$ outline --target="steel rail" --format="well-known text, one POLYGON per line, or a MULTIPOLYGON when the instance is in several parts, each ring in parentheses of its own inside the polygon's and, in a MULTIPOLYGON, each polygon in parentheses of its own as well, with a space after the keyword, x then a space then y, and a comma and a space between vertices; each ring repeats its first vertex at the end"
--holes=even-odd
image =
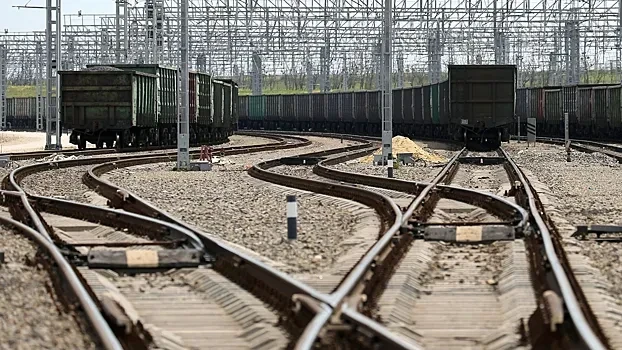
MULTIPOLYGON (((51 150, 27 152, 0 153, 0 156, 8 156, 12 160, 38 159, 53 155, 76 156, 90 156, 106 154, 116 154, 120 156, 126 153, 156 151, 172 149, 166 154, 176 154, 176 148, 172 146, 150 146, 148 147, 136 147, 119 149, 115 148, 99 149, 71 150, 51 150)), ((279 140, 273 135, 260 132, 251 132, 241 131, 236 133, 236 135, 243 135, 269 138, 279 140)), ((211 143, 210 145, 220 145, 226 142, 226 140, 222 140, 215 143, 211 143)), ((197 144, 193 147, 201 146, 197 144)), ((198 152, 196 149, 192 152, 198 152)), ((271 144, 263 144, 267 146, 271 144)))
MULTIPOLYGON (((16 190, 20 188, 20 183, 23 178, 31 174, 42 171, 77 166, 88 165, 139 158, 157 158, 166 160, 176 155, 175 151, 158 154, 146 154, 137 156, 129 154, 106 157, 73 159, 45 162, 23 166, 12 171, 9 176, 4 178, 2 185, 3 189, 16 190)), ((215 153, 238 154, 235 152, 256 152, 274 149, 291 147, 291 145, 279 137, 262 133, 253 133, 253 136, 260 136, 280 141, 266 144, 246 146, 220 147, 214 149, 215 153)), ((195 150, 190 152, 193 156, 200 154, 200 150, 195 150)), ((300 138, 299 141, 303 142, 300 138)))
MULTIPOLYGON (((578 150, 583 152, 590 153, 599 152, 614 158, 620 162, 622 162, 622 146, 618 146, 589 140, 574 139, 570 139, 570 148, 578 150)), ((561 138, 543 137, 537 137, 535 142, 539 142, 557 145, 564 145, 566 140, 561 138)), ((521 140, 526 140, 527 137, 521 136, 521 140)))
MULTIPOLYGON (((529 211, 538 226, 542 228, 542 233, 545 252, 551 263, 552 269, 559 285, 565 302, 568 306, 568 310, 578 331, 585 342, 591 349, 606 349, 589 325, 582 311, 576 296, 561 264, 555 252, 555 248, 550 234, 538 210, 533 193, 529 184, 511 158, 503 150, 503 154, 519 177, 522 184, 528 197, 529 205, 529 211)), ((409 207, 403 217, 405 223, 427 195, 438 182, 446 175, 449 170, 451 163, 457 159, 462 151, 454 157, 437 177, 420 192, 418 196, 409 207)), ((297 349, 309 349, 310 339, 305 339, 297 344, 297 349)), ((307 334, 315 339, 320 334, 316 326, 313 332, 309 331, 307 334)), ((333 306, 333 314, 336 310, 333 297, 335 293, 331 294, 331 301, 330 305, 333 306)), ((360 320, 365 320, 373 324, 373 321, 366 319, 362 314, 360 320)), ((321 167, 323 162, 320 162, 314 169, 321 167)), ((340 309, 347 308, 347 304, 343 304, 340 309)), ((521 224, 525 224, 525 220, 521 220, 521 224)), ((529 215, 522 215, 526 219, 529 215)), ((342 293, 340 296, 346 297, 342 293)), ((523 213, 526 211, 521 208, 523 213)))
POLYGON ((324 303, 321 303, 314 317, 305 328, 303 332, 299 338, 299 341, 295 344, 294 349, 311 349, 314 345, 316 338, 315 334, 319 334, 329 320, 332 315, 333 309, 324 303))
MULTIPOLYGON (((348 306, 349 305, 344 305, 341 310, 344 321, 348 323, 353 324, 357 327, 363 327, 373 332, 375 337, 382 340, 383 349, 394 349, 417 350, 424 350, 421 347, 415 346, 392 333, 385 327, 381 325, 348 306)), ((304 349, 309 349, 308 347, 304 349)))
POLYGON ((204 246, 200 238, 194 233, 188 229, 172 223, 154 218, 144 216, 130 212, 113 209, 94 205, 79 203, 71 201, 43 196, 32 195, 28 195, 29 199, 41 211, 56 215, 60 215, 94 223, 119 229, 130 229, 135 233, 154 239, 159 239, 163 238, 170 241, 183 241, 182 246, 193 249, 204 250, 204 246), (114 222, 114 226, 109 225, 114 222))
POLYGON ((452 157, 443 168, 435 177, 422 191, 409 206, 404 213, 404 218, 406 218, 402 224, 407 224, 407 220, 412 217, 414 213, 428 196, 433 189, 446 177, 450 170, 455 166, 459 164, 458 159, 466 150, 466 148, 462 148, 457 154, 452 157))
MULTIPOLYGON (((69 264, 55 246, 46 226, 31 205, 27 193, 20 187, 20 182, 25 176, 39 171, 71 166, 100 162, 105 159, 94 159, 69 160, 36 164, 15 169, 3 180, 3 187, 16 191, 2 191, 3 200, 8 204, 12 216, 17 216, 26 223, 35 227, 39 237, 54 248, 54 260, 62 259, 59 265, 70 285, 85 311, 86 315, 98 336, 107 349, 122 349, 121 345, 100 312, 96 303, 69 264), (7 201, 7 196, 14 199, 7 201)), ((52 212, 62 215, 70 213, 72 217, 93 221, 93 216, 98 217, 98 222, 106 221, 112 218, 119 220, 126 217, 126 221, 142 221, 143 225, 134 226, 145 228, 145 221, 165 228, 164 233, 177 233, 190 241, 192 246, 203 249, 203 243, 192 231, 187 228, 130 213, 126 213, 104 208, 39 196, 30 196, 37 204, 52 212), (94 212, 100 214, 94 216, 94 212)), ((245 148, 262 149, 282 146, 287 147, 291 146, 282 140, 267 146, 263 145, 249 146, 245 148)), ((245 147, 229 147, 227 151, 236 152, 245 147)), ((277 138, 273 136, 265 135, 270 138, 277 138)), ((159 231, 155 229, 152 234, 159 231)))
MULTIPOLYGON (((267 181, 287 186, 357 201, 375 209, 378 214, 382 219, 384 232, 399 232, 402 221, 401 211, 395 203, 388 196, 357 187, 341 184, 330 184, 320 181, 308 179, 302 179, 292 176, 272 172, 268 169, 281 165, 280 158, 255 164, 249 171, 249 175, 267 181), (391 227, 386 227, 389 221, 391 227)), ((333 292, 329 297, 321 300, 330 310, 329 315, 324 312, 316 314, 303 333, 304 337, 300 337, 295 345, 295 349, 310 349, 316 341, 317 337, 335 311, 340 309, 343 298, 336 297, 333 292)), ((353 146, 327 151, 300 155, 307 157, 319 154, 327 155, 363 149, 362 152, 372 152, 377 149, 377 145, 371 146, 366 144, 361 146, 353 146)), ((364 276, 365 270, 357 277, 352 272, 345 278, 353 281, 347 283, 358 283, 364 276)), ((391 242, 394 234, 384 234, 380 239, 384 247, 391 242)), ((383 337, 399 345, 400 339, 388 332, 383 337)), ((345 135, 336 135, 339 137, 350 138, 355 141, 358 138, 345 135)), ((361 259, 365 259, 372 254, 367 254, 361 259)), ((375 255, 370 260, 369 265, 373 260, 375 255)), ((377 244, 373 248, 379 245, 377 244)))
POLYGON ((576 328, 582 338, 589 347, 594 350, 605 350, 606 348, 589 324, 582 310, 576 295, 573 289, 556 252, 551 234, 538 209, 536 199, 529 183, 522 172, 508 154, 505 150, 501 149, 502 154, 507 158, 509 163, 513 170, 520 180, 523 186, 529 202, 529 210, 538 227, 549 263, 561 291, 564 302, 576 328))
MULTIPOLYGON (((354 183, 367 186, 376 187, 407 193, 418 196, 429 183, 398 179, 394 178, 388 178, 372 175, 368 175, 340 170, 328 167, 329 165, 333 165, 345 162, 369 154, 365 151, 359 151, 328 159, 318 163, 313 170, 317 175, 339 181, 354 183)), ((529 217, 528 212, 520 206, 501 197, 491 193, 484 193, 480 191, 449 185, 443 185, 437 184, 436 189, 437 194, 442 198, 460 201, 478 206, 496 215, 506 217, 512 217, 516 227, 523 227, 527 224, 529 217)))
MULTIPOLYGON (((341 181, 347 181, 375 187, 388 188, 402 192, 416 194, 417 198, 412 202, 406 212, 402 217, 402 225, 406 225, 414 212, 423 202, 435 187, 440 197, 452 199, 470 203, 478 202, 480 206, 500 216, 512 216, 515 227, 522 230, 527 224, 529 216, 525 209, 498 196, 462 188, 439 184, 448 174, 454 166, 458 164, 460 157, 464 150, 463 148, 449 161, 431 183, 422 183, 396 179, 390 179, 377 176, 365 175, 332 169, 325 166, 340 163, 365 155, 366 151, 354 152, 322 161, 314 167, 314 172, 319 175, 341 181)), ((383 341, 382 345, 391 348, 411 349, 413 347, 396 336, 377 323, 353 310, 348 311, 359 316, 351 317, 349 321, 357 323, 371 331, 375 332, 376 337, 381 337, 383 341), (382 338, 380 332, 387 332, 382 338), (365 324, 359 323, 365 320, 365 324)), ((362 258, 358 266, 367 263, 370 258, 374 261, 386 248, 387 240, 395 238, 398 231, 387 231, 380 241, 368 251, 368 259, 362 258)), ((332 294, 331 297, 338 297, 345 301, 349 294, 342 293, 338 295, 332 294)), ((303 343, 299 343, 296 349, 310 349, 303 343)), ((344 302, 341 307, 341 312, 349 306, 344 302)), ((312 335, 317 339, 319 331, 312 335)))
MULTIPOLYGON (((0 156, 9 156, 11 160, 38 159, 53 155, 78 156, 89 156, 105 154, 121 154, 134 152, 157 151, 159 150, 176 149, 176 146, 149 146, 145 147, 136 147, 117 149, 119 148, 100 148, 79 150, 75 149, 55 150, 49 150, 29 152, 20 152, 0 153, 0 156)), ((218 145, 226 142, 226 139, 211 143, 211 145, 218 145)), ((241 131, 235 133, 239 135, 248 135, 252 133, 241 131)), ((201 144, 196 144, 192 147, 197 147, 201 144)), ((260 134, 261 132, 256 133, 260 134)))
MULTIPOLYGON (((112 350, 123 350, 123 348, 106 321, 88 292, 71 266, 50 239, 45 230, 42 232, 31 228, 22 223, 6 218, 0 217, 0 221, 14 227, 30 237, 34 241, 50 255, 58 266, 63 276, 68 283, 72 291, 80 303, 95 332, 105 348, 112 350)), ((25 207, 31 212, 32 210, 24 192, 7 191, 1 190, 3 199, 7 197, 20 197, 25 207)))
MULTIPOLYGON (((328 306, 332 308, 331 314, 338 313, 347 305, 344 301, 360 283, 372 264, 386 249, 399 232, 403 225, 408 223, 408 217, 404 216, 397 210, 394 202, 384 195, 373 192, 374 196, 382 198, 392 206, 395 217, 394 223, 381 237, 359 262, 342 282, 336 291, 331 294, 328 306)), ((375 206, 369 204, 369 199, 360 195, 369 191, 361 188, 348 186, 343 184, 325 184, 316 180, 304 179, 298 179, 292 176, 268 172, 270 168, 281 165, 281 161, 277 159, 256 164, 254 168, 249 171, 250 174, 263 180, 334 196, 352 199, 370 206, 378 211, 378 202, 375 206)), ((526 211, 517 205, 497 196, 484 194, 466 189, 444 186, 442 194, 450 199, 455 192, 462 192, 460 196, 453 195, 454 198, 465 200, 471 196, 486 197, 482 202, 494 202, 501 205, 502 209, 497 209, 496 212, 515 217, 514 223, 518 227, 522 227, 527 223, 528 215, 526 211)), ((422 184, 407 181, 368 176, 384 184, 377 187, 390 187, 386 184, 398 184, 402 192, 416 192, 420 198, 426 198, 432 188, 440 182, 456 164, 464 149, 457 153, 436 178, 434 184, 424 184, 425 189, 421 190, 422 184)), ((325 326, 329 319, 323 314, 317 314, 312 323, 313 329, 307 328, 304 333, 308 338, 300 338, 296 345, 295 349, 310 349, 316 340, 323 327, 316 326, 323 321, 325 326)), ((360 150, 356 150, 343 156, 331 158, 322 161, 314 167, 314 172, 325 164, 329 163, 333 164, 376 151, 376 147, 371 147, 360 150)), ((382 337, 385 346, 404 348, 405 343, 395 335, 382 328, 377 335, 382 337)), ((345 138, 349 135, 330 134, 331 137, 345 138)), ((361 317, 353 317, 352 323, 365 316, 355 313, 361 317)), ((342 153, 345 149, 338 149, 330 153, 342 153)), ((339 179, 348 182, 352 182, 350 177, 339 179)), ((495 208, 491 203, 488 208, 495 213, 495 208)), ((422 202, 414 202, 410 205, 419 206, 422 202)), ((300 156, 308 157, 312 154, 304 154, 300 156)), ((374 137, 365 139, 377 141, 374 137)), ((299 133, 313 135, 316 133, 299 133)), ((368 325, 368 329, 375 329, 368 325)), ((379 215, 383 217, 382 210, 379 215)))
MULTIPOLYGON (((103 196, 109 199, 109 204, 124 210, 174 223, 195 233, 202 241, 206 250, 215 257, 214 268, 233 281, 250 291, 281 312, 291 312, 291 304, 297 296, 305 295, 323 304, 328 297, 326 294, 318 292, 314 289, 284 273, 271 267, 248 254, 239 251, 214 235, 190 226, 181 220, 156 207, 147 201, 99 176, 111 170, 141 164, 166 161, 166 157, 151 157, 130 159, 101 164, 91 168, 85 175, 83 181, 103 196)), ((307 145, 312 143, 304 138, 291 136, 287 138, 298 140, 296 144, 291 143, 267 148, 256 148, 251 151, 282 149, 298 147, 307 145)), ((223 154, 227 155, 249 153, 239 150, 224 150, 223 154)), ((310 309, 310 304, 295 302, 306 310, 310 309)), ((303 330, 307 326, 307 322, 299 328, 303 330)), ((325 152, 315 152, 320 157, 325 152)), ((309 317, 308 323, 312 321, 313 317, 309 317)))
MULTIPOLYGON (((439 174, 434 179, 434 180, 423 189, 409 206, 406 213, 410 212, 410 217, 400 211, 396 213, 395 222, 367 252, 352 269, 334 292, 330 296, 330 304, 333 308, 333 313, 340 312, 348 305, 346 300, 351 293, 358 287, 365 276, 369 271, 372 265, 377 262, 378 257, 386 251, 396 235, 400 233, 402 229, 417 208, 428 195, 434 186, 444 178, 451 168, 455 165, 459 155, 463 153, 464 148, 450 160, 439 174)), ((403 344, 398 337, 387 332, 385 337, 390 344, 403 344)), ((380 333, 379 325, 369 326, 369 322, 374 322, 365 320, 369 328, 380 333)), ((307 343, 300 343, 296 348, 300 350, 311 348, 302 346, 307 343)), ((316 340, 320 332, 309 334, 316 340)), ((362 318, 354 316, 352 320, 358 322, 362 318)), ((393 200, 389 200, 393 207, 397 207, 393 200)), ((411 347, 403 347, 399 346, 398 348, 407 349, 411 347)), ((380 194, 375 194, 379 196, 385 196, 380 194)))
MULTIPOLYGON (((398 232, 402 224, 402 213, 399 207, 388 196, 364 189, 344 184, 328 184, 319 180, 302 179, 292 176, 270 172, 268 169, 281 165, 280 159, 275 159, 256 164, 249 172, 251 176, 274 183, 284 184, 287 186, 343 198, 354 200, 374 208, 385 222, 391 220, 390 227, 386 228, 385 233, 379 240, 368 252, 346 277, 335 292, 331 293, 330 298, 326 301, 332 308, 336 308, 347 294, 354 288, 363 277, 369 265, 374 261, 377 254, 390 243, 393 235, 398 232)), ((367 146, 366 152, 372 151, 377 148, 367 146)), ((345 148, 333 150, 333 154, 344 150, 345 148)), ((305 154, 301 156, 308 156, 312 154, 305 154)))

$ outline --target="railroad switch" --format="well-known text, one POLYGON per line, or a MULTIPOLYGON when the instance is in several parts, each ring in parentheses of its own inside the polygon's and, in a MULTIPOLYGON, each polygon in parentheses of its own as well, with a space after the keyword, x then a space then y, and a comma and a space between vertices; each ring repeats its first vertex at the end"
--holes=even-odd
POLYGON ((202 251, 194 249, 164 249, 160 250, 138 249, 131 249, 129 250, 91 250, 88 255, 88 266, 91 268, 100 268, 123 269, 125 268, 136 269, 170 268, 197 267, 201 264, 202 251))
POLYGON ((538 306, 534 312, 530 317, 528 323, 528 331, 530 343, 534 349, 545 349, 556 348, 552 345, 563 339, 558 336, 562 330, 560 329, 564 322, 564 309, 563 300, 553 291, 547 289, 542 295, 539 301, 538 306))
POLYGON ((500 223, 472 223, 474 224, 462 223, 426 224, 416 223, 409 229, 413 234, 415 239, 423 239, 429 241, 439 241, 465 243, 476 243, 500 241, 515 240, 517 227, 502 222, 500 223))
POLYGON ((293 157, 285 157, 280 159, 281 164, 286 165, 315 165, 322 161, 326 159, 326 157, 309 157, 299 156, 295 156, 293 157))
POLYGON ((477 224, 473 225, 462 225, 458 226, 448 225, 431 225, 424 228, 424 239, 430 241, 441 241, 466 243, 487 242, 510 240, 515 240, 515 230, 513 226, 499 225, 488 225, 477 224))
POLYGON ((583 240, 593 240, 599 242, 622 242, 622 226, 610 225, 581 225, 576 227, 576 231, 570 236, 576 238, 583 240), (609 237, 600 237, 604 234, 609 235, 616 235, 609 237), (587 236, 592 233, 596 235, 596 238, 591 237, 587 236))
MULTIPOLYGON (((195 267, 213 262, 213 257, 205 254, 202 250, 181 248, 179 249, 162 249, 158 250, 148 249, 133 249, 119 250, 97 249, 90 249, 87 254, 83 254, 67 249, 62 249, 61 252, 70 262, 77 266, 87 266, 91 268, 114 269, 167 269, 172 268, 195 267)), ((135 243, 137 246, 141 243, 135 243)))
POLYGON ((464 156, 458 158, 458 162, 461 164, 484 165, 501 165, 507 162, 507 159, 504 157, 476 157, 464 156))

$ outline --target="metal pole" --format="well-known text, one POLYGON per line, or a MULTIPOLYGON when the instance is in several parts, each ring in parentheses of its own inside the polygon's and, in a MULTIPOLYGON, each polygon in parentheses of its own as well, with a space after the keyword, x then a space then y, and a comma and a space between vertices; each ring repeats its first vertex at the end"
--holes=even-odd
POLYGON ((62 68, 61 62, 62 38, 61 10, 61 0, 56 0, 56 60, 56 111, 55 115, 56 125, 56 132, 55 130, 56 138, 56 149, 62 149, 62 145, 61 136, 62 138, 61 120, 60 116, 61 112, 61 93, 60 76, 58 73, 62 68))
POLYGON ((116 0, 116 5, 115 28, 115 62, 118 63, 122 63, 121 60, 121 39, 120 16, 120 7, 121 3, 120 2, 125 0, 116 0))
POLYGON ((517 139, 518 141, 516 142, 520 143, 520 116, 517 116, 517 139))
POLYGON ((51 14, 52 8, 52 0, 47 0, 46 3, 46 70, 46 102, 47 106, 46 121, 46 142, 45 149, 51 149, 51 116, 53 112, 52 103, 52 52, 51 48, 52 44, 52 18, 51 14))
POLYGON ((7 128, 6 122, 6 72, 7 74, 6 68, 7 64, 6 60, 7 58, 6 51, 7 49, 2 45, 0 45, 0 107, 1 129, 4 130, 7 128))
POLYGON ((619 81, 622 82, 622 0, 618 0, 618 27, 617 50, 617 57, 618 61, 617 63, 617 67, 619 74, 619 81))
POLYGON ((36 95, 37 93, 36 102, 36 130, 40 132, 43 128, 43 108, 46 106, 42 106, 43 101, 42 96, 42 77, 43 73, 42 50, 41 43, 37 41, 36 48, 36 65, 37 69, 36 76, 36 95))
MULTIPOLYGON (((157 14, 157 1, 153 1, 152 24, 152 36, 151 40, 152 46, 152 64, 159 64, 159 57, 157 47, 157 22, 156 18, 157 14)), ((182 23, 184 17, 182 11, 182 23)), ((184 1, 182 0, 182 9, 184 1)), ((183 29, 183 22, 181 25, 183 29)), ((183 40, 183 33, 182 35, 182 42, 183 40)), ((187 16, 187 10, 186 12, 186 18, 187 16)), ((183 46, 182 49, 183 52, 183 46)))
POLYGON ((384 80, 384 84, 382 84, 383 103, 382 116, 382 156, 383 164, 387 164, 388 159, 392 152, 392 92, 391 65, 392 17, 392 0, 384 0, 384 35, 383 46, 384 60, 383 64, 384 72, 383 76, 384 80))
POLYGON ((127 0, 123 2, 123 34, 123 61, 124 63, 128 63, 129 51, 129 32, 128 11, 128 7, 127 0))
POLYGON ((181 89, 180 93, 181 99, 181 106, 179 115, 177 140, 178 148, 177 169, 182 170, 189 170, 189 112, 188 108, 189 102, 188 90, 189 82, 189 72, 188 61, 189 57, 188 50, 188 0, 181 0, 181 47, 181 89))

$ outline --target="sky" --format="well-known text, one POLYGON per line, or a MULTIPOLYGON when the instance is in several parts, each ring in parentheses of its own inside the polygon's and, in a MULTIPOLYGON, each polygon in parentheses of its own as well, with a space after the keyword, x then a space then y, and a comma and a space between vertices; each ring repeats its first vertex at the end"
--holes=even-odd
MULTIPOLYGON (((40 31, 44 31, 46 25, 45 18, 45 9, 19 9, 11 7, 13 6, 22 6, 28 4, 28 6, 46 6, 46 0, 0 0, 0 31, 7 29, 11 32, 40 31)), ((61 0, 61 10, 62 14, 77 14, 79 9, 84 14, 114 14, 115 10, 115 0, 61 0)))

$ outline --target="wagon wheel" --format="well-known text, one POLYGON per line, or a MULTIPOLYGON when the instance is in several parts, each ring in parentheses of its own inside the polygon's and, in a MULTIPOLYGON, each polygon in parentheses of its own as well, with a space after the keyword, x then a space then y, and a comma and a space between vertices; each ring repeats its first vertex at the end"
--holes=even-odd
POLYGON ((150 136, 151 141, 151 145, 155 146, 159 145, 159 142, 160 138, 158 133, 157 130, 153 129, 150 129, 150 133, 151 137, 150 136))
POLYGON ((128 128, 119 135, 117 135, 117 148, 126 148, 130 145, 129 144, 131 138, 131 134, 128 128))
POLYGON ((136 135, 133 135, 133 140, 137 141, 138 142, 133 142, 133 146, 146 146, 148 145, 148 141, 149 139, 147 133, 146 134, 145 130, 140 130, 137 138, 136 135))
POLYGON ((83 136, 84 135, 78 135, 78 148, 79 150, 83 150, 86 149, 86 141, 83 136))

